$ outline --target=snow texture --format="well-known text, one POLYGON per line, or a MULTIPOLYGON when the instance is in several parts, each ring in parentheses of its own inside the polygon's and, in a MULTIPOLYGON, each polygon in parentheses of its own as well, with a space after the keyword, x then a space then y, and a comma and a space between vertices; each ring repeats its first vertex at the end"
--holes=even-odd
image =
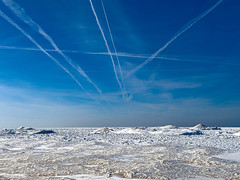
POLYGON ((233 133, 233 134, 237 136, 240 136, 240 130, 237 131, 233 133))
POLYGON ((20 127, 16 129, 4 129, 0 131, 0 135, 13 134, 20 134, 18 135, 22 134, 20 135, 27 134, 47 134, 56 133, 52 130, 40 130, 42 129, 37 130, 33 128, 27 127, 20 127))
POLYGON ((6 129, 0 130, 0 179, 48 179, 52 180, 63 179, 96 179, 100 180, 105 179, 160 179, 165 180, 169 179, 178 180, 194 179, 203 180, 220 180, 225 179, 240 180, 240 136, 236 136, 237 128, 212 128, 200 125, 196 127, 185 128, 168 125, 169 126, 155 127, 115 128, 76 128, 46 129, 38 129, 21 127, 16 129, 6 129))

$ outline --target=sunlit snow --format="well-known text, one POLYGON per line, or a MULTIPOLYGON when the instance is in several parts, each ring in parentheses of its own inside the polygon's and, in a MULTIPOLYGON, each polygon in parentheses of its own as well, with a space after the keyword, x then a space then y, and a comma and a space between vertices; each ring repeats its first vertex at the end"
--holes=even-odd
POLYGON ((0 131, 0 179, 88 179, 152 179, 174 179, 172 180, 198 179, 203 180, 240 179, 240 175, 239 171, 240 167, 240 136, 235 136, 236 128, 212 128, 201 126, 191 128, 177 127, 169 125, 160 127, 96 128, 37 129, 31 128, 4 129, 0 131))

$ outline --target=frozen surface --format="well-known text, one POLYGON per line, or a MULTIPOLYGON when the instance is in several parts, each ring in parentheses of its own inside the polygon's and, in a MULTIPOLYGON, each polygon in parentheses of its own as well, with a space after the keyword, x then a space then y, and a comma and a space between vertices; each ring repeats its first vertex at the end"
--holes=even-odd
POLYGON ((235 161, 240 163, 240 152, 235 152, 237 153, 226 153, 218 155, 217 158, 225 159, 226 160, 235 161))
MULTIPOLYGON (((114 175, 109 177, 103 176, 97 176, 91 175, 81 174, 83 175, 79 175, 65 176, 59 176, 59 178, 65 178, 79 180, 91 180, 89 179, 98 180, 112 180, 110 179, 117 180, 129 180, 129 179, 120 177, 118 176, 114 176, 114 175)), ((142 180, 140 179, 130 179, 132 180, 142 180)))
POLYGON ((198 176, 194 178, 179 178, 175 180, 225 180, 221 178, 210 178, 198 176))
POLYGON ((232 134, 235 134, 233 135, 240 136, 240 130, 238 130, 232 134))
POLYGON ((201 125, 196 126, 192 128, 182 128, 169 125, 170 126, 156 127, 116 128, 84 128, 52 129, 38 129, 28 128, 8 129, 0 130, 0 179, 49 179, 53 180, 60 179, 159 179, 165 180, 168 179, 179 180, 196 179, 203 180, 240 179, 240 136, 235 135, 239 128, 211 128, 201 125))

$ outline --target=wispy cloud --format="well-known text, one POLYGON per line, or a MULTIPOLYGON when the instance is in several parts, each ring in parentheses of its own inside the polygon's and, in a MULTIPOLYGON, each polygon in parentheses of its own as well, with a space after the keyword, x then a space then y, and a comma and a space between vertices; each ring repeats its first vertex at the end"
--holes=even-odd
POLYGON ((0 16, 3 18, 13 26, 26 37, 35 45, 45 54, 52 60, 61 68, 77 83, 79 87, 80 87, 84 90, 85 90, 84 88, 72 73, 60 63, 57 59, 52 56, 46 51, 26 32, 11 19, 3 12, 0 9, 0 16))
MULTIPOLYGON (((75 103, 67 98, 72 94, 70 93, 64 94, 55 90, 46 89, 40 93, 38 89, 25 88, 13 87, 8 86, 0 85, 0 128, 6 128, 8 127, 15 128, 19 126, 49 127, 52 126, 58 127, 65 126, 71 126, 71 124, 77 121, 79 122, 79 118, 75 117, 81 117, 81 123, 84 124, 90 120, 97 119, 100 113, 105 114, 101 107, 97 105, 92 101, 86 101, 90 99, 86 94, 86 92, 84 92, 85 97, 78 97, 78 95, 82 93, 76 93, 75 99, 77 98, 84 103, 75 103)), ((98 92, 96 95, 101 96, 98 92)), ((80 122, 78 125, 80 126, 80 122)))
POLYGON ((109 46, 104 33, 102 27, 100 23, 94 7, 92 1, 93 0, 89 0, 91 7, 92 10, 96 20, 98 26, 102 36, 104 40, 105 44, 106 47, 112 62, 113 67, 115 75, 117 82, 118 83, 122 93, 123 98, 125 98, 125 94, 123 88, 123 87, 119 79, 116 69, 115 63, 110 50, 109 46))
POLYGON ((131 76, 129 75, 133 74, 142 68, 147 64, 153 60, 158 54, 164 50, 180 36, 194 25, 203 18, 217 7, 223 0, 219 0, 218 2, 209 9, 198 16, 189 22, 185 25, 183 26, 182 30, 175 35, 163 46, 150 57, 147 59, 142 63, 132 70, 127 73, 127 76, 131 76))
MULTIPOLYGON (((72 103, 72 101, 61 101, 57 103, 48 96, 50 95, 43 94, 39 96, 39 91, 34 92, 24 89, 17 89, 5 87, 0 87, 0 99, 4 95, 6 99, 7 94, 1 94, 4 92, 11 94, 17 93, 24 98, 29 100, 24 102, 14 100, 12 101, 0 101, 0 128, 15 128, 19 126, 49 127, 84 126, 155 126, 170 124, 184 126, 194 125, 200 123, 216 126, 229 125, 229 122, 236 122, 230 125, 237 125, 239 116, 239 104, 223 105, 224 106, 215 105, 211 99, 197 98, 192 98, 172 99, 168 101, 154 103, 146 102, 140 102, 132 101, 127 103, 112 105, 110 114, 105 114, 95 105, 86 103, 82 104, 72 103), (38 95, 32 99, 31 94, 38 95), (80 119, 75 117, 82 117, 80 119)), ((116 100, 117 102, 120 98, 116 96, 116 100)), ((56 94, 61 97, 61 92, 56 94)), ((55 92, 46 92, 50 94, 55 92)), ((65 93, 68 95, 72 93, 65 93)), ((81 94, 76 93, 77 96, 81 94)))
MULTIPOLYGON (((229 122, 233 121, 237 126, 240 110, 239 103, 225 103, 221 105, 216 105, 212 99, 202 98, 179 98, 175 99, 168 93, 160 94, 160 99, 166 99, 166 101, 147 102, 139 101, 132 101, 125 103, 119 103, 120 99, 119 94, 109 94, 105 96, 111 101, 111 105, 107 104, 106 108, 111 109, 111 113, 103 113, 101 108, 90 100, 83 104, 74 102, 68 99, 69 96, 79 99, 86 98, 86 94, 78 93, 71 90, 58 90, 60 91, 46 89, 39 94, 39 90, 27 88, 12 87, 1 85, 0 88, 0 128, 23 126, 45 127, 88 126, 155 126, 171 124, 185 126, 194 125, 200 123, 216 126, 223 125, 229 125, 229 122), (15 99, 16 94, 21 98, 15 99), (80 119, 75 117, 82 117, 80 119), (56 98, 58 99, 56 104, 56 98)), ((102 96, 98 93, 93 94, 91 95, 101 98, 102 96)))
POLYGON ((90 83, 94 86, 99 93, 103 93, 102 92, 98 87, 88 76, 79 65, 78 65, 70 58, 63 53, 58 47, 52 38, 41 28, 39 24, 38 24, 28 16, 24 9, 18 4, 12 0, 3 0, 4 4, 12 10, 18 18, 27 24, 34 30, 39 33, 46 39, 49 41, 57 53, 58 53, 63 56, 66 61, 76 70, 90 83))
POLYGON ((156 79, 144 80, 140 79, 135 76, 129 78, 126 82, 129 92, 135 94, 135 93, 139 94, 143 94, 147 93, 150 95, 155 93, 150 92, 152 91, 150 90, 156 89, 161 91, 168 92, 169 90, 182 89, 189 89, 198 88, 202 86, 202 84, 189 81, 183 81, 185 80, 179 81, 181 80, 168 79, 154 80, 156 79))

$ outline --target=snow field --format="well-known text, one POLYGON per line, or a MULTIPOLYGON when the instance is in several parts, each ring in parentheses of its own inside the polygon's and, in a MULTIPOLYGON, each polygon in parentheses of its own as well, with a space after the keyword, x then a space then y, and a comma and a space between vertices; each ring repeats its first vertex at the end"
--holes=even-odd
POLYGON ((11 131, 7 130, 0 131, 0 179, 87 179, 120 179, 124 178, 131 179, 176 179, 180 180, 187 179, 240 179, 240 137, 233 134, 238 130, 235 128, 229 128, 215 129, 203 127, 187 128, 180 128, 172 126, 166 126, 162 127, 140 128, 85 128, 53 129, 53 133, 46 133, 46 131, 38 130, 33 131, 45 133, 41 134, 31 133, 27 132, 32 130, 23 130, 15 129, 11 131), (195 133, 198 131, 202 133, 195 133))

